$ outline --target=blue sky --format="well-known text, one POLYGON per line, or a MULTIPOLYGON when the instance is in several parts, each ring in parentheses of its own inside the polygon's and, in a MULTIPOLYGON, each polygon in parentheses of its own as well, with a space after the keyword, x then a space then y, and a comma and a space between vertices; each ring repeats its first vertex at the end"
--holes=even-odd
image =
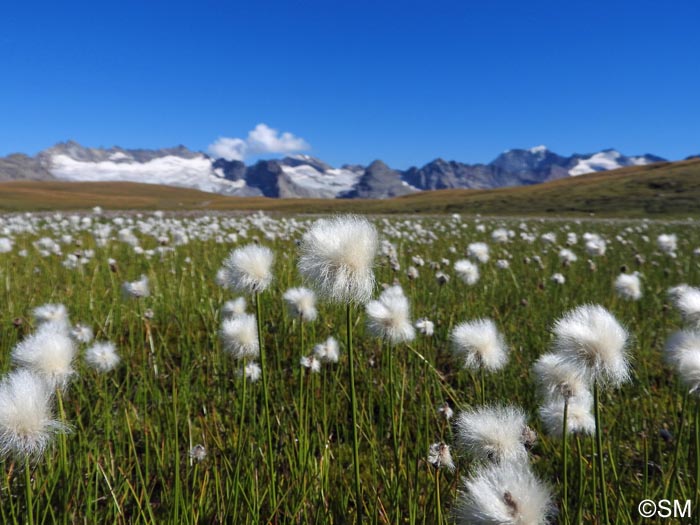
MULTIPOLYGON (((380 1, 196 2, 128 1, 114 2, 13 2, 3 5, 0 32, 0 155, 18 151, 33 154, 59 141, 73 139, 90 146, 163 147, 181 144, 204 152, 220 137, 245 139, 260 122, 304 140, 310 153, 333 164, 366 163, 379 157, 396 168, 421 165, 437 157, 472 162, 487 162, 506 149, 544 144, 560 154, 593 152, 611 146, 631 155, 648 152, 675 159, 700 152, 700 1, 480 2, 460 1, 402 2, 380 1)), ((259 154, 251 147, 249 160, 259 154)))

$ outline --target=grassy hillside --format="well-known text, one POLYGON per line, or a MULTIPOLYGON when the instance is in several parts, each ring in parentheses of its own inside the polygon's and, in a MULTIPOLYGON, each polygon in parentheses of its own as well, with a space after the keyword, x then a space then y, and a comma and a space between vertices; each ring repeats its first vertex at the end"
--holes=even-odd
POLYGON ((228 197, 181 188, 121 182, 90 183, 17 181, 0 183, 0 211, 77 210, 99 205, 106 209, 221 210, 259 210, 289 212, 318 213, 349 211, 372 213, 436 213, 453 212, 518 215, 581 214, 593 213, 613 216, 700 215, 700 158, 686 161, 620 169, 613 172, 603 172, 531 186, 490 190, 446 190, 420 193, 388 200, 336 200, 245 198, 228 197))

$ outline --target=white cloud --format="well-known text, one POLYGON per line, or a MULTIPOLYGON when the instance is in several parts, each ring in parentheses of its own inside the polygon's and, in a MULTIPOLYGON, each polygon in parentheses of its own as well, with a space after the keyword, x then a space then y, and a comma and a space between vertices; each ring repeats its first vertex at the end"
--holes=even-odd
POLYGON ((214 157, 230 160, 243 160, 247 157, 268 154, 288 154, 310 149, 310 145, 303 139, 288 132, 284 132, 280 134, 278 130, 268 127, 265 123, 260 123, 253 130, 249 131, 247 139, 220 137, 208 147, 209 151, 214 157))

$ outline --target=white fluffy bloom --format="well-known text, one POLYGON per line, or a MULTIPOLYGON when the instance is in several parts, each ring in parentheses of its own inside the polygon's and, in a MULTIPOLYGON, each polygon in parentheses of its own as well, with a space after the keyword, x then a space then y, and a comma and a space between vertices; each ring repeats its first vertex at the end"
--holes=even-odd
POLYGON ((566 264, 570 264, 576 261, 578 257, 576 255, 571 249, 564 248, 559 251, 559 258, 562 263, 566 264))
POLYGON ((452 349, 455 356, 462 359, 465 367, 471 369, 485 368, 491 371, 495 371, 504 367, 507 361, 507 354, 508 350, 503 338, 491 319, 478 319, 474 321, 461 323, 454 328, 450 336, 452 343, 452 349))
POLYGON ((272 268, 274 257, 273 253, 269 248, 255 244, 250 244, 233 250, 225 260, 223 264, 225 271, 224 278, 228 279, 227 286, 232 289, 253 293, 261 292, 267 289, 273 279, 272 268))
POLYGON ((560 273, 556 273, 551 276, 550 280, 556 284, 561 285, 563 285, 566 281, 566 279, 564 275, 560 273))
POLYGON ((471 286, 477 283, 479 279, 479 271, 477 265, 468 260, 465 259, 456 261, 454 265, 454 269, 457 274, 462 281, 471 286))
POLYGON ((236 299, 225 302, 222 309, 222 313, 226 316, 231 317, 235 317, 246 313, 246 301, 245 297, 237 297, 236 299))
POLYGON ((316 373, 320 372, 321 362, 314 354, 310 356, 303 356, 300 360, 300 365, 305 368, 308 368, 312 372, 316 373))
POLYGON ((450 471, 454 471, 455 467, 449 445, 442 442, 434 443, 430 445, 427 458, 428 462, 436 468, 444 468, 450 471))
POLYGON ((94 335, 93 331, 88 325, 77 324, 71 329, 70 333, 71 337, 77 342, 86 344, 92 341, 94 335))
POLYGON ((0 237, 0 253, 8 253, 12 251, 13 247, 13 240, 7 237, 0 237))
POLYGON ((606 244, 605 240, 596 235, 593 235, 586 241, 585 248, 587 252, 590 256, 601 256, 605 255, 606 249, 606 244))
POLYGON ((504 228, 499 228, 494 230, 491 235, 491 239, 495 242, 504 243, 509 241, 509 235, 508 231, 504 228))
MULTIPOLYGON (((595 419, 592 413, 593 398, 589 392, 587 395, 569 399, 568 403, 566 423, 567 425, 567 433, 590 435, 595 432, 595 419)), ((557 437, 561 437, 563 429, 564 419, 564 399, 551 399, 544 405, 540 407, 539 413, 548 434, 557 437)))
POLYGON ((589 386, 582 370, 578 367, 571 364, 568 360, 557 354, 550 353, 540 356, 533 366, 533 370, 537 378, 539 386, 546 396, 558 399, 576 397, 586 397, 589 393, 589 386))
POLYGON ((549 488, 536 478, 526 465, 507 463, 482 466, 469 479, 463 479, 463 489, 460 493, 455 512, 457 525, 544 525, 548 523, 554 509, 549 488))
POLYGON ((499 269, 504 270, 509 268, 510 264, 508 260, 504 259, 500 259, 496 261, 496 267, 499 269))
POLYGON ((101 372, 107 372, 113 370, 120 363, 120 358, 116 351, 114 343, 103 341, 96 342, 87 349, 85 353, 85 360, 89 366, 101 372))
POLYGON ((314 354, 320 361, 327 362, 337 363, 339 359, 339 345, 335 338, 329 337, 325 342, 315 345, 314 350, 314 354))
POLYGON ((474 243, 470 243, 467 248, 467 254, 470 258, 475 259, 482 264, 488 262, 489 258, 489 247, 486 243, 480 242, 476 242, 474 243))
POLYGON ((260 379, 262 372, 261 367, 255 362, 250 362, 243 367, 243 372, 246 378, 251 382, 256 382, 260 379))
POLYGON ((378 300, 371 301, 367 304, 366 309, 368 316, 368 326, 371 333, 378 337, 384 338, 393 344, 412 341, 415 337, 415 331, 410 319, 410 305, 400 286, 394 286, 386 289, 380 296, 378 300))
POLYGON ((313 284, 323 296, 332 301, 343 303, 355 302, 363 304, 370 300, 374 286, 373 262, 377 251, 378 235, 374 226, 364 218, 356 216, 343 216, 330 219, 321 219, 315 222, 302 238, 298 266, 301 274, 313 284))
POLYGON ((555 323, 554 330, 555 337, 554 346, 557 352, 573 366, 579 368, 588 378, 617 386, 628 380, 630 376, 628 358, 626 351, 627 332, 606 309, 598 305, 583 305, 569 312, 555 323))
POLYGON ((220 335, 225 351, 231 353, 235 359, 250 358, 254 358, 258 356, 259 352, 259 345, 256 320, 254 316, 249 314, 244 314, 233 318, 224 320, 220 331, 220 335))
POLYGON ((41 377, 26 369, 18 369, 6 376, 0 384, 0 457, 11 455, 18 457, 38 456, 45 450, 54 434, 58 432, 68 431, 66 427, 61 423, 53 418, 51 413, 52 391, 50 387, 41 377))
POLYGON ((434 323, 426 318, 421 318, 416 321, 414 326, 420 333, 429 337, 433 335, 434 331, 434 323))
POLYGON ((75 344, 68 334, 58 325, 54 323, 47 323, 40 326, 36 332, 28 336, 16 345, 11 354, 13 361, 20 366, 24 367, 42 376, 52 386, 62 388, 66 386, 68 381, 74 372, 72 364, 76 351, 75 344))
POLYGON ((123 293, 126 297, 141 298, 150 296, 149 281, 147 275, 142 275, 139 280, 131 282, 127 282, 123 283, 122 288, 123 293))
POLYGON ((284 294, 283 297, 287 303, 290 311, 290 315, 294 317, 300 317, 302 321, 313 321, 317 318, 316 297, 313 291, 307 288, 300 287, 288 289, 284 294))
POLYGON ((472 454, 478 459, 496 461, 520 461, 527 457, 527 446, 533 445, 536 438, 534 431, 527 426, 526 417, 522 409, 514 406, 502 407, 480 407, 461 412, 457 417, 455 423, 456 439, 458 444, 472 454))
POLYGON ((65 305, 59 303, 57 304, 45 304, 38 307, 33 310, 33 315, 38 324, 41 325, 47 323, 53 323, 61 327, 64 331, 68 331, 69 327, 69 319, 67 310, 65 305))
POLYGON ((671 335, 667 340, 665 348, 667 361, 675 367, 683 382, 689 389, 693 393, 697 393, 700 389, 700 330, 680 330, 671 335))
POLYGON ((662 234, 657 237, 657 245, 661 251, 669 255, 674 254, 677 249, 677 236, 674 234, 662 234))
POLYGON ((687 285, 680 285, 669 289, 668 293, 675 306, 679 311, 684 321, 691 326, 700 327, 700 288, 691 287, 687 285))
POLYGON ((621 297, 622 299, 634 301, 638 300, 642 297, 641 284, 638 273, 634 272, 633 274, 629 274, 621 273, 616 279, 614 284, 617 295, 621 297))

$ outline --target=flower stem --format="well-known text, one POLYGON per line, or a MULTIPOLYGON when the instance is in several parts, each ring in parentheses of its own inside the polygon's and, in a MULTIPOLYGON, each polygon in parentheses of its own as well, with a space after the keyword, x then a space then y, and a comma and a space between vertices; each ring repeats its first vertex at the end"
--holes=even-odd
POLYGON ((581 443, 580 436, 576 434, 576 439, 579 467, 578 478, 578 492, 577 513, 577 517, 576 519, 577 525, 582 525, 583 521, 582 522, 585 483, 584 472, 584 456, 581 443))
POLYGON ((276 493, 276 471, 273 458, 272 436, 271 427, 269 405, 268 396, 269 398, 267 378, 268 373, 265 356, 262 333, 262 316, 260 300, 260 292, 255 292, 255 301, 260 361, 263 392, 264 415, 267 437, 267 460, 270 479, 270 492, 271 510, 274 514, 277 508, 276 493))
POLYGON ((602 497, 604 522, 605 525, 609 525, 610 523, 609 511, 607 493, 607 488, 605 478, 603 449, 602 442, 602 431, 600 419, 599 386, 597 379, 594 382, 594 407, 596 442, 598 467, 598 471, 600 484, 600 489, 602 497))
POLYGON ((25 463, 24 467, 25 473, 26 506, 27 506, 28 522, 29 525, 34 525, 34 513, 33 496, 33 492, 31 484, 31 473, 30 464, 28 456, 25 459, 25 463))
POLYGON ((569 399, 565 397, 564 404, 562 438, 562 451, 563 473, 562 508, 563 506, 563 524, 568 525, 569 521, 568 490, 568 442, 567 423, 569 399))
POLYGON ((675 486, 677 478, 678 463, 680 452, 685 421, 686 412, 688 401, 688 393, 686 392, 683 397, 679 426, 676 438, 676 443, 672 465, 670 478, 667 482, 664 494, 664 499, 672 498, 675 491, 675 486))
POLYGON ((440 468, 435 468, 435 480, 436 502, 436 522, 438 525, 442 525, 443 522, 442 517, 441 503, 440 486, 440 468))
POLYGON ((362 512, 363 508, 359 462, 359 444, 357 404, 356 387, 355 389, 354 351, 352 341, 352 326, 351 303, 346 304, 346 344, 348 353, 349 365, 349 374, 351 401, 353 444, 353 462, 354 470, 355 500, 357 516, 357 523, 362 522, 362 512))

